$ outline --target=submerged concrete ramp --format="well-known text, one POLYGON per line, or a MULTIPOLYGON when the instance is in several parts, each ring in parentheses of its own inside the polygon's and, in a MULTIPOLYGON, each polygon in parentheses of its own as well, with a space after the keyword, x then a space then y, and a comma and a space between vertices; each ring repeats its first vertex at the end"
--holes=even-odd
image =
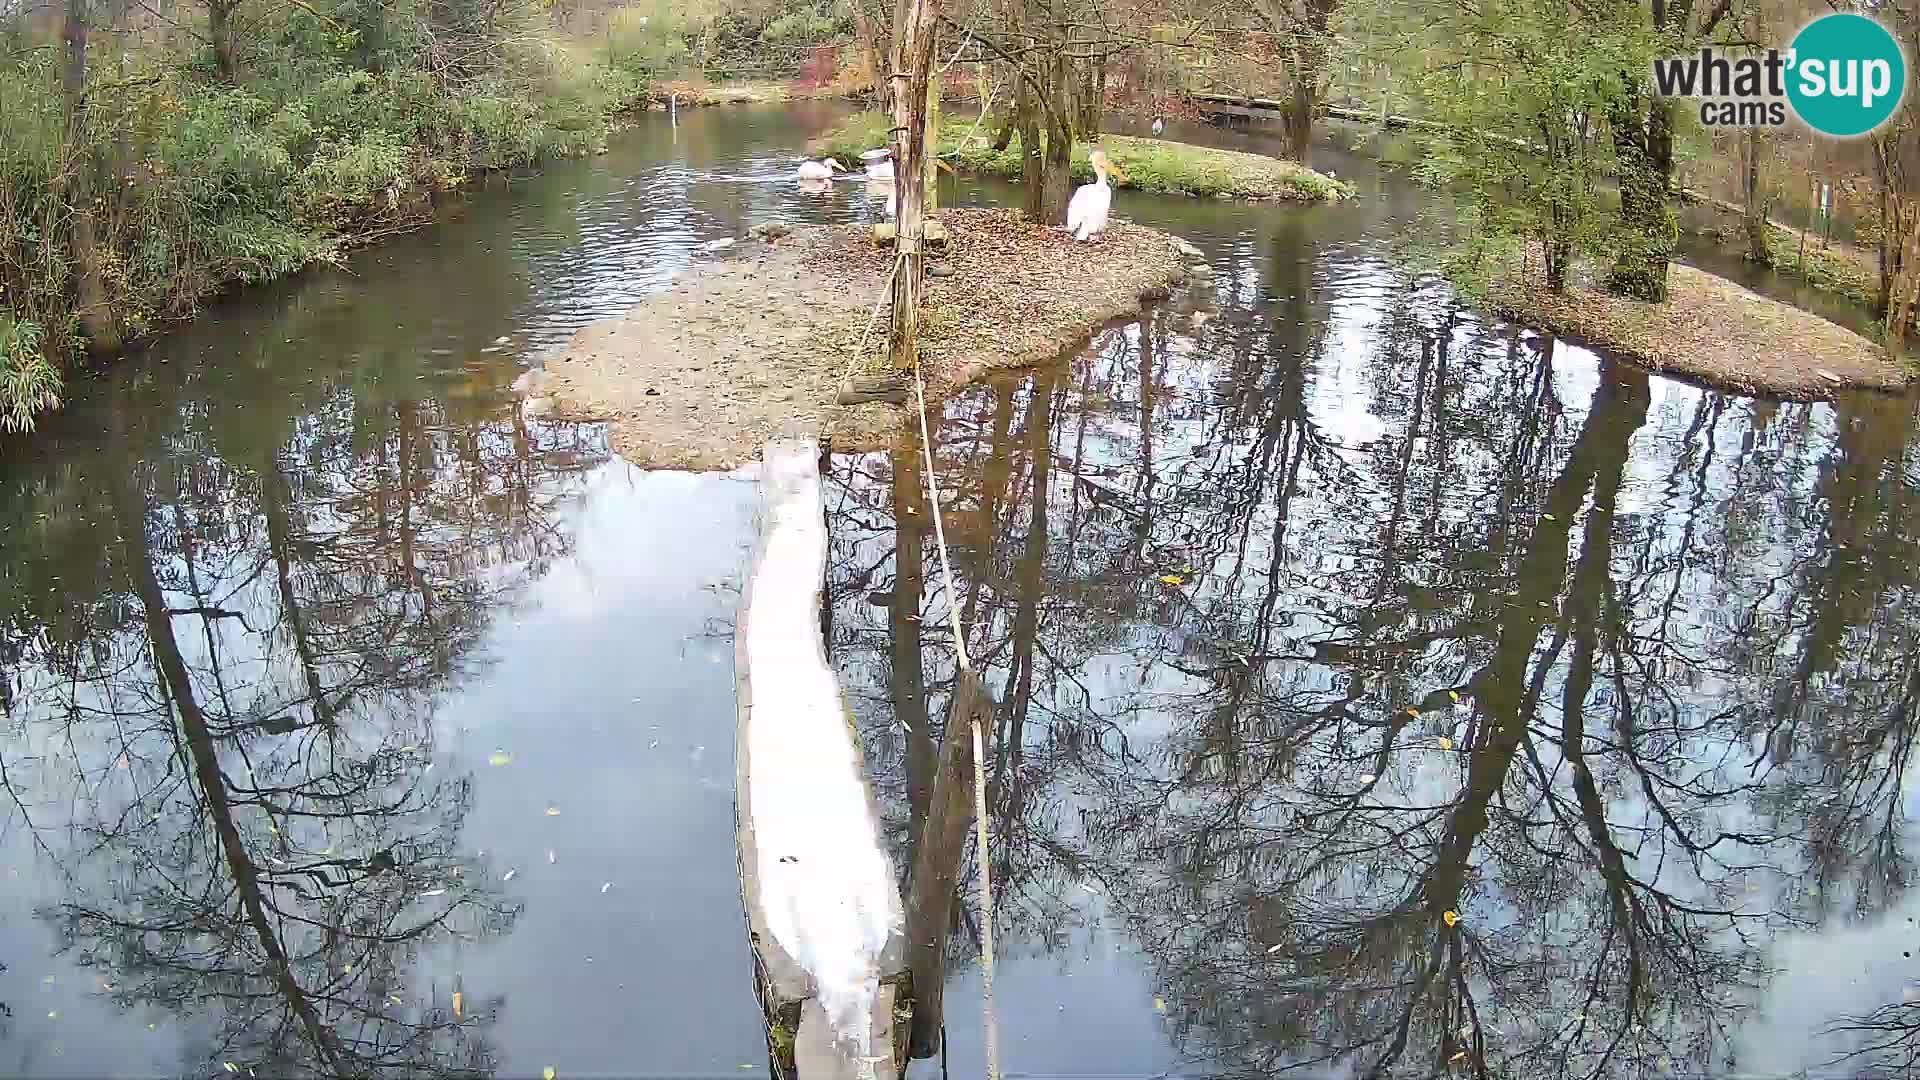
POLYGON ((902 905, 848 711, 821 640, 821 596, 827 548, 817 441, 798 439, 769 442, 764 449, 758 536, 736 624, 738 697, 736 809, 742 891, 755 958, 757 987, 769 1022, 769 1046, 786 1080, 898 1080, 904 1029, 893 1014, 905 971, 902 905))

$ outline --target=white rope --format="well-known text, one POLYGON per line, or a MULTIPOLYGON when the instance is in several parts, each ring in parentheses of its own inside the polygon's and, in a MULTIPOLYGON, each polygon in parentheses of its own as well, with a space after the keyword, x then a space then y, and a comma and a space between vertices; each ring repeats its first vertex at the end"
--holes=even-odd
MULTIPOLYGON (((994 952, 989 836, 985 797, 984 740, 978 709, 970 711, 974 774, 974 804, 976 849, 979 868, 978 889, 982 936, 981 968, 982 972, 985 1048, 988 1080, 1001 1080, 993 1002, 994 952)), ((958 665, 963 675, 974 673, 966 649, 942 520, 922 378, 916 362, 913 373, 927 483, 958 665)))

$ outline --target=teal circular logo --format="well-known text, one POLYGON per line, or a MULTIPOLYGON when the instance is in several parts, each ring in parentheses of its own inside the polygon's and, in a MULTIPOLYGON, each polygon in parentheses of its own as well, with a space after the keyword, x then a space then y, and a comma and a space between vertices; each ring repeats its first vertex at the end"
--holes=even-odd
POLYGON ((1902 100, 1906 89, 1907 63, 1901 46, 1891 33, 1877 21, 1857 14, 1839 13, 1819 17, 1806 25, 1792 41, 1786 94, 1797 115, 1815 132, 1834 137, 1851 137, 1869 133, 1889 119, 1902 100))

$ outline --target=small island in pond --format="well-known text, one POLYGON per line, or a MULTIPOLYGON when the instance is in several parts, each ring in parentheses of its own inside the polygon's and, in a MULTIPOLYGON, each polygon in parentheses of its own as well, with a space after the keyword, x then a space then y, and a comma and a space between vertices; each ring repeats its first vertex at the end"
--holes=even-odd
MULTIPOLYGON (((842 405, 848 378, 868 385, 889 374, 885 315, 873 318, 894 260, 892 247, 876 239, 872 226, 844 225, 768 229, 715 255, 712 262, 623 315, 581 329, 531 386, 544 408, 563 418, 610 421, 613 447, 636 466, 724 470, 749 463, 768 439, 818 434, 840 451, 881 448, 912 419, 910 395, 842 405)), ((921 372, 929 399, 939 398, 989 371, 1047 363, 1113 319, 1132 314, 1188 278, 1193 251, 1171 234, 1117 220, 1093 243, 1076 243, 1060 229, 1025 222, 1016 210, 952 208, 938 214, 947 239, 932 255, 921 320, 921 372)))

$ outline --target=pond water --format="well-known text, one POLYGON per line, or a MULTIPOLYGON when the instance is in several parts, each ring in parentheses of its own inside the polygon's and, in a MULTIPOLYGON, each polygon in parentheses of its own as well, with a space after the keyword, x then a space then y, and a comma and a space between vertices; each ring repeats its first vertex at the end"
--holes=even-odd
MULTIPOLYGON (((941 584, 915 445, 829 463, 831 654, 851 694, 899 866, 953 677, 952 603, 999 699, 989 769, 1002 1060, 1009 1075, 1780 1075, 1904 1068, 1920 1050, 1920 898, 1911 892, 1919 510, 1911 403, 1870 397, 1788 406, 1708 393, 1476 315, 1391 254, 1426 197, 1329 150, 1366 198, 1337 209, 1118 196, 1116 212, 1177 231, 1207 252, 1216 280, 1100 335, 1057 368, 997 378, 947 403, 933 439, 957 586, 941 584)), ((543 352, 695 264, 698 245, 762 221, 863 221, 880 213, 857 181, 817 198, 793 190, 794 154, 838 109, 799 107, 653 114, 603 156, 473 194, 449 221, 278 288, 248 292, 93 381, 34 437, 0 445, 0 861, 0 1069, 11 1075, 469 1075, 755 1075, 768 1069, 737 892, 732 820, 732 621, 755 495, 747 476, 639 472, 610 457, 599 429, 521 421, 506 386, 543 352)), ((983 1071, 972 915, 950 940, 949 1072, 983 1071)), ((948 201, 1007 201, 1006 185, 948 181, 948 201)))

